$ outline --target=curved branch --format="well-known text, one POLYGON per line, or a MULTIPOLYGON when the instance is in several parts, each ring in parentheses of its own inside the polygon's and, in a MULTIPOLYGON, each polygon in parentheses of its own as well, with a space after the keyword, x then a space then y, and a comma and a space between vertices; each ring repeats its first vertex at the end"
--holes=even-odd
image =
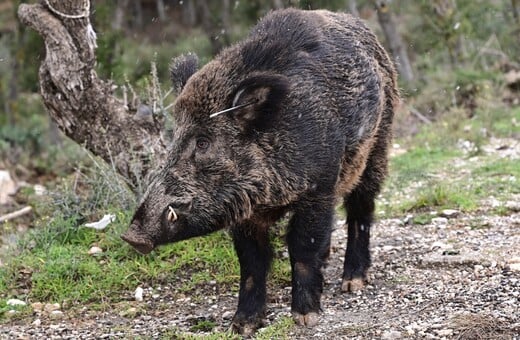
POLYGON ((18 15, 22 23, 37 31, 44 38, 46 49, 46 56, 40 67, 40 88, 44 103, 51 117, 66 135, 109 163, 136 188, 152 166, 166 155, 166 147, 161 137, 161 122, 152 116, 145 120, 136 118, 135 112, 131 110, 113 94, 113 85, 98 78, 94 69, 95 61, 95 35, 88 17, 80 18, 59 17, 58 13, 80 13, 85 0, 76 0, 60 1, 52 0, 53 12, 41 4, 21 4, 18 9, 18 15))

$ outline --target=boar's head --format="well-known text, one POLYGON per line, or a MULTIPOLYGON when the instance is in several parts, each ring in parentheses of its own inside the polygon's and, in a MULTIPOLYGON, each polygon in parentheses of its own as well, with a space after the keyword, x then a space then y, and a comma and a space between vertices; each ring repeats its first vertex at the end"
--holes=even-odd
POLYGON ((272 200, 269 184, 273 176, 267 148, 261 141, 268 134, 272 135, 284 101, 288 98, 289 84, 287 77, 273 72, 248 72, 237 64, 237 60, 230 57, 217 59, 196 72, 196 60, 192 55, 175 60, 172 69, 173 87, 181 90, 174 105, 175 124, 172 142, 165 163, 157 170, 134 216, 129 230, 121 237, 142 253, 149 253, 155 246, 206 234, 238 223, 252 216, 255 207, 272 200), (210 118, 210 114, 232 108, 222 114, 210 118))

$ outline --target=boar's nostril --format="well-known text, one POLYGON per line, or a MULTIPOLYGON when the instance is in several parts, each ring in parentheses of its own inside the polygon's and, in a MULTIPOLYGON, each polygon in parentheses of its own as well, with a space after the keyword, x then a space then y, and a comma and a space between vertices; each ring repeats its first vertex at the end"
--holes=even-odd
POLYGON ((176 221, 178 217, 173 207, 172 206, 168 206, 168 212, 167 217, 168 221, 172 222, 176 221))
POLYGON ((147 238, 137 234, 134 231, 130 230, 125 233, 121 235, 121 237, 124 241, 128 243, 138 251, 143 254, 147 254, 151 252, 153 250, 154 246, 153 242, 147 238))

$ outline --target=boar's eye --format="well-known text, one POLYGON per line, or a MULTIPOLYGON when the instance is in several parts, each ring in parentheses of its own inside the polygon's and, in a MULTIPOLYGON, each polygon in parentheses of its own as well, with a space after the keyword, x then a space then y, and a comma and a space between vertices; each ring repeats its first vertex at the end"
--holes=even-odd
POLYGON ((208 138, 204 137, 198 137, 196 141, 196 146, 198 150, 203 151, 207 150, 210 144, 210 142, 208 138))

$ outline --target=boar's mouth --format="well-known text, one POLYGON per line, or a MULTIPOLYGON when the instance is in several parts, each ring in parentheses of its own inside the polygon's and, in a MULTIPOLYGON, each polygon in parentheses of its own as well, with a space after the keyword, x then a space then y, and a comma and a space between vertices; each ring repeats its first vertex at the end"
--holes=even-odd
POLYGON ((121 238, 128 243, 133 247, 139 252, 143 254, 148 254, 154 249, 154 245, 152 241, 147 237, 135 231, 134 224, 128 231, 121 235, 121 238))

